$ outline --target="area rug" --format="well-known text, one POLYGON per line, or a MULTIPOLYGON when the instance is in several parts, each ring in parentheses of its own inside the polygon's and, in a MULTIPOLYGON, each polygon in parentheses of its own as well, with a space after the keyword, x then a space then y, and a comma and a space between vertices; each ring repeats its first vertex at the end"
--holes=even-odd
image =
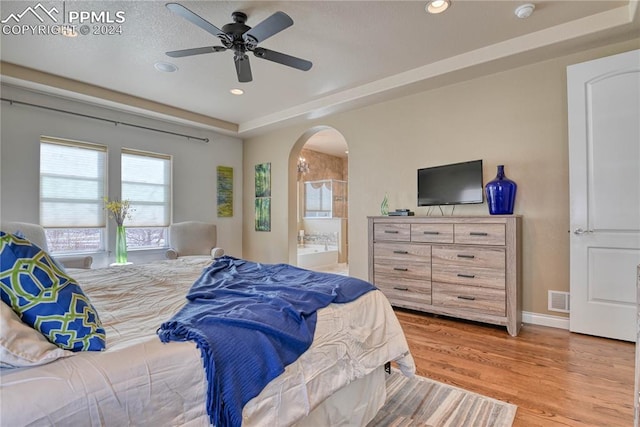
POLYGON ((369 423, 368 427, 388 426, 392 427, 423 426, 442 427, 446 426, 457 427, 469 426, 478 427, 508 427, 512 426, 517 406, 422 377, 407 378, 393 368, 391 375, 387 375, 386 383, 387 393, 387 399, 385 404, 374 419, 369 423))

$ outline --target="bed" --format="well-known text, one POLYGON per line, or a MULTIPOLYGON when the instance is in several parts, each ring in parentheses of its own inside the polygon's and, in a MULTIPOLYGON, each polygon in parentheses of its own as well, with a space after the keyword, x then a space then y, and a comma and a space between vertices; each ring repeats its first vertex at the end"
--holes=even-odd
MULTIPOLYGON (((210 424, 206 408, 207 386, 200 352, 192 341, 162 343, 157 336, 158 327, 184 306, 186 293, 212 259, 204 257, 188 257, 137 265, 116 266, 100 269, 70 271, 99 314, 106 336, 105 351, 82 351, 74 353, 53 348, 48 356, 51 362, 35 366, 0 370, 0 425, 37 425, 95 426, 100 425, 205 426, 210 424)), ((312 346, 243 407, 242 426, 325 425, 367 425, 385 401, 384 364, 393 360, 406 375, 413 375, 415 367, 402 331, 390 305, 381 292, 373 290, 345 304, 331 304, 319 310, 312 346)), ((7 330, 12 325, 21 326, 9 307, 3 303, 2 342, 13 332, 7 330)))

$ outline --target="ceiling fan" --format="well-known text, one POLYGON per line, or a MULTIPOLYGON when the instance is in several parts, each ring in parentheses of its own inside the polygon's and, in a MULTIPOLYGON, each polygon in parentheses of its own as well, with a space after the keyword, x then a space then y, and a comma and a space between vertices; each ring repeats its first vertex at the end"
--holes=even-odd
POLYGON ((306 60, 275 51, 259 47, 258 44, 292 25, 294 21, 284 12, 279 11, 270 16, 252 28, 245 24, 247 17, 245 13, 238 11, 232 13, 233 23, 226 24, 220 29, 185 7, 177 3, 167 3, 166 7, 172 12, 182 17, 220 39, 223 46, 211 46, 166 52, 167 55, 174 58, 233 50, 234 54, 234 61, 239 82, 252 82, 252 74, 249 59, 247 52, 252 52, 256 57, 274 62, 304 71, 308 71, 312 66, 311 62, 306 60))

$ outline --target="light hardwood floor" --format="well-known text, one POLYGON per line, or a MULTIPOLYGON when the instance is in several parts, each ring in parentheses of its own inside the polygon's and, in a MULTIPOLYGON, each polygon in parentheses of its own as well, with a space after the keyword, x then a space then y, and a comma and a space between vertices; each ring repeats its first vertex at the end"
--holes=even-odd
POLYGON ((565 330, 525 324, 517 337, 510 337, 505 328, 446 318, 397 309, 396 312, 406 336, 420 375, 514 404, 518 406, 514 426, 597 426, 608 427, 633 425, 633 408, 635 344, 571 333, 565 330))

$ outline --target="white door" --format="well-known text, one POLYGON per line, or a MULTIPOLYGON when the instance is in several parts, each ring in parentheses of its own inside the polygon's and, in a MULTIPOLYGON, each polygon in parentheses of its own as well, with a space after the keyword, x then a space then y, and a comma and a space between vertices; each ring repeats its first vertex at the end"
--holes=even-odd
POLYGON ((567 67, 570 187, 570 331, 630 341, 636 341, 636 269, 640 261, 640 51, 638 50, 567 67))

